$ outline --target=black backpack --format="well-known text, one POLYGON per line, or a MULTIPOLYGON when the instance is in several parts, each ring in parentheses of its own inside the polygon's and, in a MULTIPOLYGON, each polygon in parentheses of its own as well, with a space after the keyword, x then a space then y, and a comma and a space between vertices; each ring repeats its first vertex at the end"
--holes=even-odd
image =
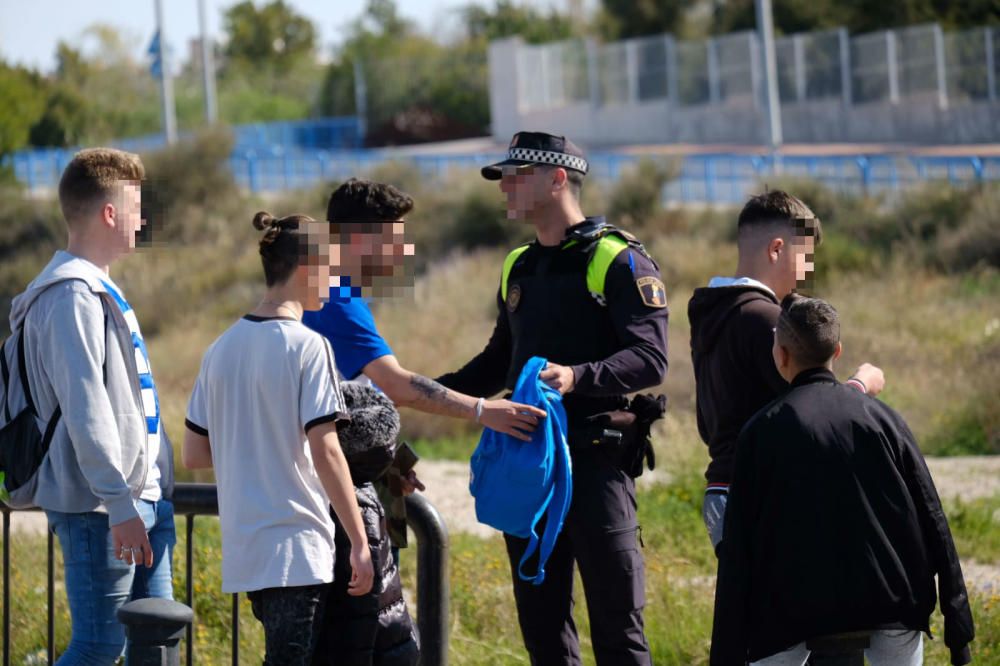
POLYGON ((38 412, 29 386, 24 349, 24 327, 15 330, 0 346, 0 369, 3 381, 3 407, 1 417, 3 425, 0 429, 0 500, 9 501, 9 494, 21 488, 35 476, 48 450, 61 416, 61 407, 57 406, 48 422, 45 432, 41 432, 38 426, 38 412), (22 399, 18 402, 11 394, 12 385, 8 354, 8 343, 16 337, 16 356, 18 380, 20 384, 22 399))

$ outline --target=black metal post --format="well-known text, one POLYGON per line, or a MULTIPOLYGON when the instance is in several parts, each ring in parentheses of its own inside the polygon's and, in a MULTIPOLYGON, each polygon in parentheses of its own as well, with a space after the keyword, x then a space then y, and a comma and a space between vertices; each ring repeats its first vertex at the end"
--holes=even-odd
POLYGON ((10 513, 4 506, 3 515, 3 629, 3 666, 10 666, 10 541, 10 513))
POLYGON ((55 629, 54 574, 54 537, 51 530, 47 530, 47 656, 49 664, 55 664, 55 629))
MULTIPOLYGON (((194 611, 193 586, 193 546, 194 524, 195 515, 191 514, 186 514, 186 540, 185 545, 186 567, 186 600, 189 607, 194 611)), ((186 662, 187 666, 192 666, 193 662, 193 643, 194 639, 193 628, 193 623, 189 623, 186 629, 186 662)))
POLYGON ((448 570, 448 560, 449 542, 447 528, 440 514, 426 498, 415 493, 406 498, 407 523, 413 530, 417 538, 417 618, 421 639, 421 666, 447 666, 448 660, 449 603, 450 594, 448 570))
POLYGON ((231 643, 232 647, 232 666, 239 666, 239 636, 240 632, 239 621, 239 594, 237 593, 232 595, 232 639, 231 643))
POLYGON ((133 601, 125 604, 118 611, 118 619, 125 627, 126 636, 129 638, 126 659, 130 666, 180 666, 180 654, 179 643, 187 626, 193 621, 193 611, 187 606, 175 601, 159 598, 147 598, 133 601))

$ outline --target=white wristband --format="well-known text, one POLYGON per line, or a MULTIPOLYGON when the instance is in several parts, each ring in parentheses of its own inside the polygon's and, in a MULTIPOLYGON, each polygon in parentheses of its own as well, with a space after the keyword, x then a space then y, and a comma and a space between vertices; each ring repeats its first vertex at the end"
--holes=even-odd
POLYGON ((476 423, 480 423, 481 418, 484 405, 486 398, 480 397, 477 402, 475 408, 475 419, 476 423))

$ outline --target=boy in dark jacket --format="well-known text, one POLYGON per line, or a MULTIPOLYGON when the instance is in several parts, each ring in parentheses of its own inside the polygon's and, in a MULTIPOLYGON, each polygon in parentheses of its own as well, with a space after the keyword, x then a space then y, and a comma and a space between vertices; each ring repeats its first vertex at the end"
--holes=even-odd
POLYGON ((390 399, 375 388, 355 382, 345 382, 341 385, 345 403, 352 420, 338 429, 338 435, 355 484, 355 492, 367 534, 375 576, 371 592, 360 597, 348 595, 347 586, 350 579, 349 553, 351 546, 335 515, 330 512, 336 525, 335 542, 337 557, 323 621, 313 662, 317 666, 416 666, 419 654, 416 632, 404 601, 398 568, 392 556, 386 513, 372 482, 382 477, 393 463, 400 426, 399 417, 390 399))
POLYGON ((791 294, 783 299, 771 351, 779 374, 792 385, 789 391, 753 416, 739 436, 721 551, 711 652, 711 665, 775 664, 804 664, 810 653, 804 642, 811 638, 852 631, 873 631, 866 655, 872 666, 908 666, 922 664, 922 632, 929 632, 929 616, 936 602, 934 578, 937 574, 945 626, 944 637, 955 665, 969 664, 974 629, 964 581, 946 518, 916 441, 901 417, 888 406, 836 381, 831 364, 842 352, 837 312, 824 301, 791 294))

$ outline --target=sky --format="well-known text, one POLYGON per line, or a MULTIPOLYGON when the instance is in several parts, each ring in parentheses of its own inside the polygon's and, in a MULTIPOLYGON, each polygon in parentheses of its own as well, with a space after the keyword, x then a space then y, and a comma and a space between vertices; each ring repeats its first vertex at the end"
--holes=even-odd
MULTIPOLYGON (((0 57, 9 63, 20 64, 47 72, 54 69, 56 44, 61 40, 74 44, 80 44, 84 29, 96 23, 109 24, 124 31, 135 46, 135 56, 142 57, 155 30, 155 0, 0 0, 0 57)), ((341 42, 344 27, 363 12, 366 0, 285 0, 295 9, 312 20, 319 30, 320 44, 324 54, 329 54, 331 45, 341 42)), ((165 33, 175 56, 183 59, 188 52, 188 42, 199 35, 198 0, 161 0, 163 5, 165 33)), ((428 33, 441 34, 442 27, 457 26, 456 9, 475 0, 396 0, 400 13, 428 33)), ((209 30, 218 37, 223 9, 234 4, 237 0, 205 0, 209 30)), ((565 5, 557 0, 525 0, 537 6, 544 7, 565 5)))

